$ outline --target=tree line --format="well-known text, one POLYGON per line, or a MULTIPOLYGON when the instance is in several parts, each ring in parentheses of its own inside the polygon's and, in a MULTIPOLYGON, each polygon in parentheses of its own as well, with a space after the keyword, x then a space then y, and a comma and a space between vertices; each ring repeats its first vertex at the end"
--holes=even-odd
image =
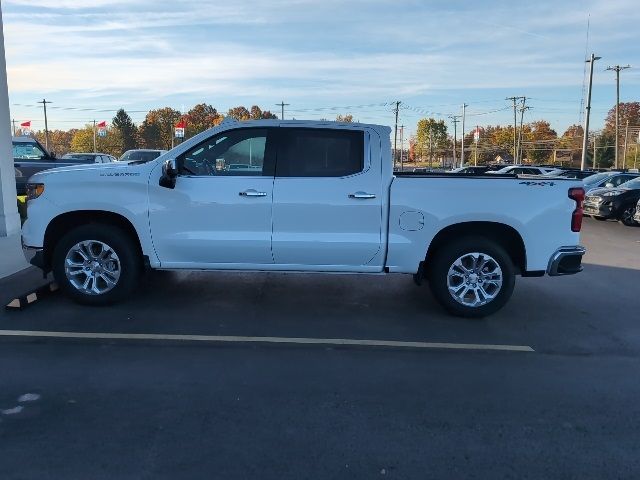
MULTIPOLYGON (((527 163, 546 163, 557 161, 567 164, 579 165, 581 158, 583 127, 579 125, 570 125, 560 137, 547 121, 540 120, 524 124, 521 132, 517 129, 516 134, 521 135, 522 157, 527 163)), ((418 121, 415 135, 410 140, 407 154, 409 161, 431 162, 437 165, 452 157, 453 145, 453 136, 444 121, 431 118, 426 118, 418 121)), ((477 156, 477 164, 484 164, 507 158, 513 160, 514 126, 479 126, 479 140, 477 145, 474 140, 474 126, 465 135, 465 162, 473 162, 477 156)), ((604 128, 596 137, 596 167, 612 167, 615 156, 615 106, 608 111, 604 128)), ((627 123, 631 126, 640 126, 640 102, 629 102, 619 104, 620 118, 619 139, 620 149, 624 145, 625 127, 627 123)), ((639 140, 635 134, 628 137, 628 144, 635 148, 627 148, 626 166, 633 165, 637 162, 636 146, 639 140)), ((587 154, 587 166, 593 165, 593 143, 594 133, 590 132, 591 141, 587 154)), ((459 160, 461 140, 459 132, 456 146, 459 160)))
MULTIPOLYGON (((221 123, 226 116, 241 121, 259 119, 278 119, 276 115, 268 110, 262 110, 257 104, 248 109, 241 105, 230 109, 224 115, 211 105, 202 103, 196 105, 184 114, 170 107, 155 109, 148 112, 140 124, 136 125, 128 113, 123 109, 119 109, 106 129, 106 136, 96 136, 96 151, 113 155, 119 157, 127 150, 139 148, 160 149, 169 149, 182 140, 174 138, 174 128, 180 121, 185 124, 185 139, 195 136, 205 130, 221 123)), ((49 147, 57 156, 70 152, 94 152, 94 125, 88 124, 79 129, 49 131, 49 147)), ((45 131, 36 131, 33 135, 44 145, 45 131)))

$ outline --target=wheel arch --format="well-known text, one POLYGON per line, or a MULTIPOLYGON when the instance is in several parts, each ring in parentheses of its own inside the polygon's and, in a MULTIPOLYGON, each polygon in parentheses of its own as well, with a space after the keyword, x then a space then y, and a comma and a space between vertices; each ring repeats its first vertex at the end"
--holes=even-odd
POLYGON ((143 255, 143 250, 140 237, 133 224, 129 219, 120 214, 108 211, 98 210, 78 210, 60 214, 52 219, 45 231, 43 245, 43 268, 46 272, 51 270, 53 252, 58 241, 70 230, 79 226, 90 224, 105 224, 117 227, 124 231, 134 242, 138 249, 141 256, 143 255))
POLYGON ((438 232, 430 243, 426 253, 423 271, 428 271, 430 260, 437 251, 451 240, 461 238, 465 236, 482 236, 499 244, 506 250, 512 260, 518 274, 526 274, 526 248, 522 237, 516 229, 509 225, 503 223, 488 221, 471 221, 449 225, 438 232))

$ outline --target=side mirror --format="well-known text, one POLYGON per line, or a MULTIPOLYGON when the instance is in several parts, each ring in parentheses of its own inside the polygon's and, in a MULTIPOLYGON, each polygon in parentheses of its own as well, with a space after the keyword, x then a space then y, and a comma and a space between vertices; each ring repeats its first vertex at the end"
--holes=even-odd
POLYGON ((609 182, 608 182, 605 184, 605 188, 613 188, 616 186, 613 183, 609 182))
POLYGON ((177 163, 175 159, 168 159, 163 163, 162 168, 162 175, 160 178, 159 185, 163 187, 172 189, 175 188, 176 183, 176 179, 178 175, 178 170, 177 163))

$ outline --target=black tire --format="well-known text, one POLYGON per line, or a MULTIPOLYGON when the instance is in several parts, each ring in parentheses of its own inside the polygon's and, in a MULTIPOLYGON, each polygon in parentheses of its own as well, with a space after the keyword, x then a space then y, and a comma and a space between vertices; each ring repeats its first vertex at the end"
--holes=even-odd
POLYGON ((495 313, 503 307, 512 295, 515 283, 515 268, 512 260, 504 248, 496 242, 485 237, 477 236, 470 236, 451 241, 437 250, 427 259, 428 275, 430 288, 437 301, 450 313, 456 316, 471 318, 480 318, 495 313), (502 283, 499 288, 492 282, 487 282, 487 288, 492 290, 494 298, 476 306, 466 305, 457 300, 449 290, 448 281, 449 270, 458 259, 473 253, 477 253, 491 257, 500 269, 502 276, 502 283))
POLYGON ((607 219, 608 218, 596 216, 592 216, 592 218, 598 221, 606 221, 607 219))
POLYGON ((636 211, 636 203, 623 206, 622 211, 619 217, 619 221, 626 226, 634 226, 638 225, 633 218, 636 211))
MULTIPOLYGON (((97 223, 92 223, 75 228, 63 236, 55 246, 52 259, 52 268, 54 277, 63 292, 78 303, 90 305, 105 305, 115 303, 128 297, 138 285, 142 268, 142 260, 140 250, 138 246, 127 232, 115 226, 97 223), (117 262, 119 262, 119 276, 112 287, 103 293, 88 294, 80 290, 71 283, 65 271, 65 262, 67 255, 73 247, 81 242, 90 240, 106 244, 117 256, 117 262)), ((80 281, 87 276, 80 272, 80 281)), ((101 283, 107 288, 105 282, 101 283)))

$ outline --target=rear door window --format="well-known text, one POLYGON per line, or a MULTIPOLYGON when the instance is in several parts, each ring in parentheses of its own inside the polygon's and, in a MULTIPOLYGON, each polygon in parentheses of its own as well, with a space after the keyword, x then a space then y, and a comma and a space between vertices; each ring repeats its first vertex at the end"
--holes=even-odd
POLYGON ((276 175, 282 177, 342 177, 351 175, 364 171, 364 131, 354 130, 291 128, 281 128, 276 170, 276 175))

